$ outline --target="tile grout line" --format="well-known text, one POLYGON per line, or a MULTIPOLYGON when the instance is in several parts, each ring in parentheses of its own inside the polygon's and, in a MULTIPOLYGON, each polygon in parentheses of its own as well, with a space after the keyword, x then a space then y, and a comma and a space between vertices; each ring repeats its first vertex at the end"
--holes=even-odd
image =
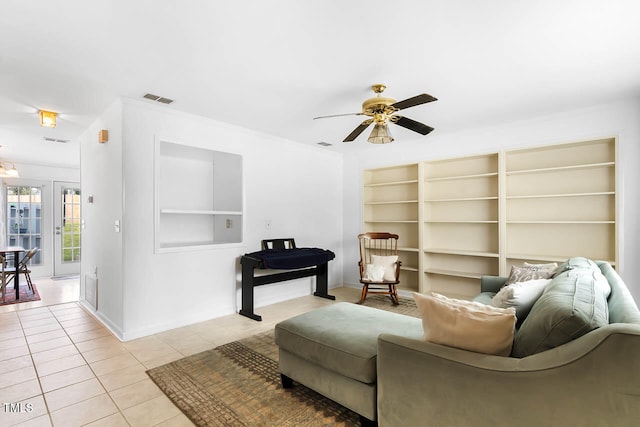
MULTIPOLYGON (((42 399, 44 403, 51 426, 54 426, 53 421, 45 395, 35 361, 33 357, 33 351, 32 353, 31 345, 27 339, 27 336, 24 328, 23 321, 19 313, 20 312, 16 312, 17 317, 20 324, 21 330, 25 340, 33 368, 35 372, 38 383, 41 393, 42 399)), ((51 311, 48 306, 44 306, 54 318, 56 317, 51 311)), ((27 309, 22 312, 28 311, 27 309)))
MULTIPOLYGON (((41 307, 47 309, 63 331, 66 336, 84 361, 87 367, 92 373, 94 377, 100 384, 104 391, 128 425, 130 424, 101 381, 74 341, 56 315, 55 311, 50 309, 56 305, 41 307)), ((38 373, 38 369, 34 361, 30 343, 27 340, 27 345, 29 352, 39 385, 51 425, 55 427, 55 425, 53 421, 52 412, 49 407, 41 381, 38 373)), ((22 331, 26 342, 26 336, 20 316, 18 314, 18 319, 20 323, 22 331)), ((66 407, 89 400, 90 399, 84 399, 64 407, 66 407)), ((78 303, 72 303, 77 307, 84 311, 84 309, 78 303)), ((114 414, 110 414, 106 416, 92 421, 90 422, 94 422, 112 415, 114 414)), ((74 368, 70 368, 59 372, 67 371, 74 368)), ((62 303, 66 305, 70 303, 62 303)), ((70 386, 68 385, 60 389, 70 386)), ((57 410, 63 409, 62 407, 57 410)))
MULTIPOLYGON (((116 403, 111 395, 111 392, 129 386, 122 386, 110 391, 106 387, 84 355, 75 342, 71 337, 64 326, 60 322, 55 311, 49 310, 63 330, 65 334, 70 340, 72 344, 82 358, 83 359, 95 378, 100 384, 122 417, 128 425, 131 425, 129 421, 126 417, 122 409, 116 403)), ((136 360, 136 362, 145 368, 145 372, 150 369, 130 350, 125 345, 124 348, 129 355, 136 360)), ((169 344, 161 340, 159 340, 179 354, 184 358, 184 354, 169 344)), ((84 312, 91 316, 91 313, 87 312, 86 309, 79 304, 75 303, 76 307, 80 308, 84 312)), ((115 414, 109 414, 109 415, 93 421, 94 422, 108 417, 115 414)), ((90 399, 85 399, 73 404, 83 402, 90 399)), ((91 319, 95 322, 96 320, 92 315, 91 319)), ((168 420, 164 420, 159 423, 161 423, 168 420)), ((49 412, 50 417, 51 419, 51 412, 49 412)), ((104 328, 101 324, 100 328, 104 328)), ((144 381, 141 380, 137 382, 144 381)), ((111 331, 109 331, 110 335, 111 331)), ((44 399, 44 392, 43 397, 44 399)))
MULTIPOLYGON (((56 320, 63 330, 65 334, 69 339, 74 347, 85 362, 88 368, 92 373, 94 377, 99 383, 105 392, 105 393, 128 425, 131 426, 131 425, 120 408, 117 404, 113 399, 110 393, 107 389, 94 370, 91 365, 85 357, 81 350, 77 347, 76 343, 68 333, 65 327, 61 324, 56 315, 52 310, 52 313, 56 320)), ((85 313, 89 314, 86 309, 76 302, 74 302, 75 306, 81 309, 85 313)), ((89 423, 92 423, 104 419, 115 414, 109 414, 104 417, 94 420, 89 423)), ((82 402, 85 402, 92 398, 88 398, 74 403, 75 404, 82 402)))

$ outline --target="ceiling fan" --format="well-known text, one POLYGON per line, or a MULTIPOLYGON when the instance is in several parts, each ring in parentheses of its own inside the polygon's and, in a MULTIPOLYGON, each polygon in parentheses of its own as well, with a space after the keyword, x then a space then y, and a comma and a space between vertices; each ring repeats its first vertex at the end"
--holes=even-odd
POLYGON ((370 143, 382 144, 394 141, 388 129, 388 123, 390 122, 421 134, 426 135, 435 129, 434 128, 406 117, 395 114, 397 111, 437 100, 437 98, 424 93, 401 101, 381 96, 382 92, 387 88, 384 84, 377 84, 370 86, 377 96, 364 101, 362 105, 362 111, 358 113, 351 113, 314 117, 314 119, 328 118, 351 115, 365 115, 370 117, 353 130, 342 142, 352 142, 370 125, 375 123, 374 128, 368 139, 370 143))

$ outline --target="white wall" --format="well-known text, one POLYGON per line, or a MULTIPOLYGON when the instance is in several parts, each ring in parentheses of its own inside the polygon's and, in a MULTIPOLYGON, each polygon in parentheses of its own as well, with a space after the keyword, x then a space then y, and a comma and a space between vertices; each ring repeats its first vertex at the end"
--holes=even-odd
POLYGON ((80 169, 67 166, 57 166, 23 163, 14 163, 20 174, 20 179, 38 180, 51 182, 56 181, 78 182, 80 178, 80 169))
POLYGON ((640 216, 640 167, 640 99, 629 99, 605 105, 601 105, 499 126, 475 129, 452 133, 438 131, 436 123, 431 123, 437 128, 433 133, 425 137, 412 138, 408 133, 395 132, 396 142, 381 146, 364 143, 362 149, 355 154, 346 154, 344 160, 343 186, 345 271, 344 275, 345 283, 354 285, 358 283, 359 277, 356 266, 358 258, 356 235, 361 232, 362 216, 362 169, 427 160, 493 152, 513 148, 565 143, 611 136, 618 137, 619 231, 619 241, 620 253, 618 270, 636 299, 640 302, 640 281, 635 280, 640 274, 640 228, 637 221, 640 216))
POLYGON ((122 103, 118 100, 99 117, 81 137, 81 178, 82 214, 85 225, 82 231, 81 284, 80 298, 84 299, 84 283, 86 274, 92 274, 97 270, 98 282, 98 315, 116 334, 121 335, 124 330, 124 311, 122 234, 114 231, 114 221, 122 219, 123 202, 122 193, 123 184, 122 171, 122 103), (109 141, 103 144, 98 143, 98 131, 106 128, 109 132, 109 141), (88 203, 88 196, 93 196, 93 203, 88 203))
MULTIPOLYGON (((265 238, 294 237, 298 246, 315 246, 334 250, 337 259, 329 263, 329 286, 341 285, 342 281, 342 156, 333 152, 260 134, 205 118, 177 112, 166 107, 126 99, 122 104, 122 149, 121 158, 123 185, 119 187, 119 174, 113 182, 113 192, 104 187, 111 173, 90 173, 97 161, 116 162, 118 146, 113 148, 114 158, 100 160, 98 151, 110 147, 112 131, 107 124, 101 122, 88 131, 89 139, 102 126, 110 131, 110 142, 98 147, 88 140, 92 153, 83 153, 83 168, 94 180, 82 181, 84 198, 92 192, 97 200, 107 199, 114 204, 112 214, 104 214, 97 218, 105 235, 83 238, 83 268, 88 273, 97 265, 100 284, 99 304, 102 308, 103 295, 109 292, 111 301, 121 300, 121 310, 100 311, 121 339, 129 339, 236 312, 238 308, 240 283, 238 258, 245 253, 259 250, 260 241, 265 238), (157 139, 243 155, 244 187, 244 243, 191 251, 155 254, 154 246, 154 142, 157 139), (121 250, 112 230, 121 204, 122 210, 121 250), (105 261, 121 253, 122 270, 118 278, 118 260, 112 274, 106 272, 111 266, 105 261), (100 255, 84 257, 85 250, 100 255), (272 224, 269 230, 264 227, 267 220, 272 224)), ((314 278, 304 278, 295 281, 255 288, 256 307, 310 293, 314 278)), ((112 108, 102 120, 109 121, 112 108)), ((90 218, 86 217, 88 230, 90 218)))

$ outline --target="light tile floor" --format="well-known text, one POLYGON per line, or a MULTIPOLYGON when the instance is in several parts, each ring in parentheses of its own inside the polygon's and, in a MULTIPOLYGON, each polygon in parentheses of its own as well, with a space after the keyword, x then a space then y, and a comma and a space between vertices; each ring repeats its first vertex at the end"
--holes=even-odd
MULTIPOLYGON (((255 309, 264 319, 260 323, 236 314, 122 343, 78 304, 78 279, 60 280, 38 279, 36 283, 42 300, 0 307, 0 426, 167 426, 192 426, 191 422, 174 406, 146 375, 145 370, 272 328, 278 321, 334 302, 329 300, 308 296, 255 309)), ((345 287, 330 290, 341 301, 358 301, 360 290, 345 287)))

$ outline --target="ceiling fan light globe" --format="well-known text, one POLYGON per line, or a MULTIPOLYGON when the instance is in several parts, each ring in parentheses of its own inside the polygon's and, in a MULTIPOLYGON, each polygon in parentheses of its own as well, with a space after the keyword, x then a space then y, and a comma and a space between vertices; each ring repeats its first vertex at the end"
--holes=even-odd
POLYGON ((390 133, 387 124, 375 124, 375 125, 369 137, 368 138, 368 142, 376 144, 385 144, 394 141, 394 139, 390 133))

